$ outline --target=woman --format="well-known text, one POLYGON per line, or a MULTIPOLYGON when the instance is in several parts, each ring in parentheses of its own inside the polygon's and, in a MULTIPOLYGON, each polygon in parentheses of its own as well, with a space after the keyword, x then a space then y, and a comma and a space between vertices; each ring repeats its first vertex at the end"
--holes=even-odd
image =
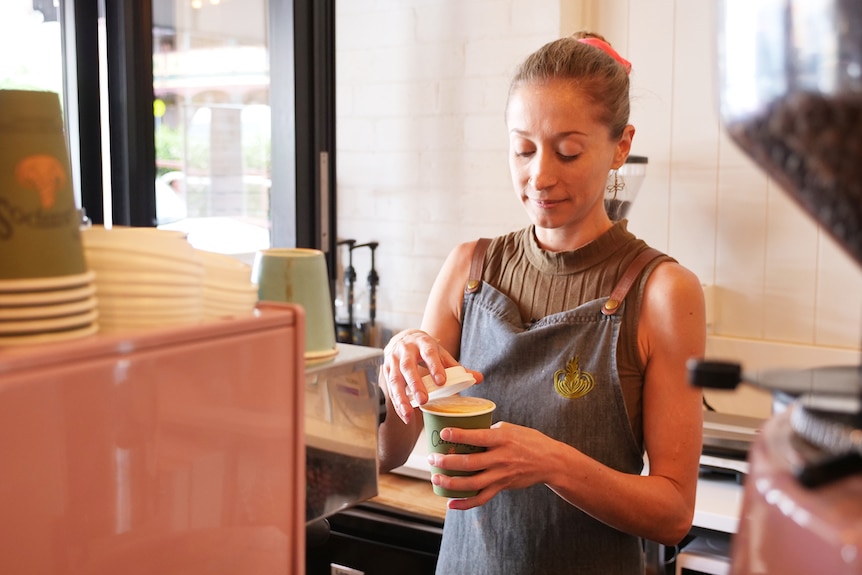
POLYGON ((625 163, 635 131, 629 123, 628 64, 600 36, 582 33, 547 44, 523 61, 511 84, 505 117, 510 137, 510 168, 514 188, 533 225, 486 242, 468 242, 453 249, 432 287, 421 327, 400 332, 387 344, 381 376, 390 412, 380 431, 381 469, 390 469, 404 462, 422 428, 421 413, 410 406, 408 392, 424 404, 428 395, 420 377, 430 372, 438 385, 445 381, 444 369, 460 362, 482 382, 463 393, 491 398, 498 406, 491 430, 444 429, 443 440, 487 447, 486 452, 467 455, 428 455, 433 467, 479 472, 467 477, 432 476, 432 482, 450 489, 480 490, 476 497, 449 500, 437 573, 449 574, 596 573, 601 575, 643 573, 642 537, 673 546, 689 532, 693 514, 702 428, 701 392, 687 384, 685 361, 703 355, 705 342, 704 304, 699 279, 672 259, 650 248, 626 229, 626 221, 612 223, 603 207, 607 174, 625 163), (650 471, 642 473, 645 452, 650 471))

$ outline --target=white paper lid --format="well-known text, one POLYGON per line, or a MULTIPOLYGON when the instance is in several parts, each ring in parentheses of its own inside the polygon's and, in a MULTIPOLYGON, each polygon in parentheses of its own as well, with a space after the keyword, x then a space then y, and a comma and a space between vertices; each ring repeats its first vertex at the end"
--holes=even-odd
MULTIPOLYGON (((431 401, 456 394, 473 385, 476 381, 474 377, 461 366, 455 366, 446 369, 446 383, 442 386, 438 386, 433 380, 430 374, 423 377, 423 382, 428 393, 428 400, 431 401)), ((414 408, 419 406, 418 402, 415 399, 410 402, 414 408)))

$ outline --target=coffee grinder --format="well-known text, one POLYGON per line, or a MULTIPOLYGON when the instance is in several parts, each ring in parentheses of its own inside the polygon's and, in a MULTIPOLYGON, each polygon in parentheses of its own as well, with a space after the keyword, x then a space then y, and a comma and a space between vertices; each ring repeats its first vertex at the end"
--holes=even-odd
MULTIPOLYGON (((722 0, 717 4, 720 117, 730 137, 858 262, 862 265, 862 4, 856 0, 722 0)), ((807 370, 777 369, 749 375, 733 362, 695 362, 690 366, 692 383, 706 387, 733 388, 741 381, 770 391, 777 397, 790 398, 785 408, 766 422, 750 451, 739 529, 731 547, 732 571, 735 575, 770 573, 789 575, 825 573, 832 575, 862 575, 862 369, 859 365, 819 367, 807 370)))

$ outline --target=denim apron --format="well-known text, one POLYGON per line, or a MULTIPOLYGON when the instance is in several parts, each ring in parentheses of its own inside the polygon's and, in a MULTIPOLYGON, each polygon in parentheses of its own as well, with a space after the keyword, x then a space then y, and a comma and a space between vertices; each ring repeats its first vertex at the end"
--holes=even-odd
MULTIPOLYGON (((460 362, 484 374, 484 383, 471 387, 462 394, 486 397, 498 405, 493 419, 529 427, 568 444, 610 467, 626 473, 639 474, 643 467, 643 456, 633 434, 624 403, 616 365, 616 350, 625 298, 604 297, 524 326, 517 305, 493 286, 471 278, 464 297, 460 362)), ((596 520, 561 498, 543 484, 523 489, 502 491, 485 505, 466 511, 448 510, 436 575, 591 575, 631 575, 644 573, 642 539, 619 531, 596 520)), ((627 272, 624 293, 634 280, 627 272)), ((470 278, 483 277, 472 272, 470 278)))

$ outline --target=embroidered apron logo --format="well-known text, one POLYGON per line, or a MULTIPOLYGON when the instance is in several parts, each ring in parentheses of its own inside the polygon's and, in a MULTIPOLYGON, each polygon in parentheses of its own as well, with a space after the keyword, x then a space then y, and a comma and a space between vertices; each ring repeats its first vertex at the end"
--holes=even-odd
POLYGON ((554 375, 554 386, 557 393, 562 397, 572 399, 582 397, 591 391, 595 385, 595 381, 593 375, 587 372, 580 370, 579 363, 579 356, 574 356, 568 363, 565 369, 557 370, 554 375))

